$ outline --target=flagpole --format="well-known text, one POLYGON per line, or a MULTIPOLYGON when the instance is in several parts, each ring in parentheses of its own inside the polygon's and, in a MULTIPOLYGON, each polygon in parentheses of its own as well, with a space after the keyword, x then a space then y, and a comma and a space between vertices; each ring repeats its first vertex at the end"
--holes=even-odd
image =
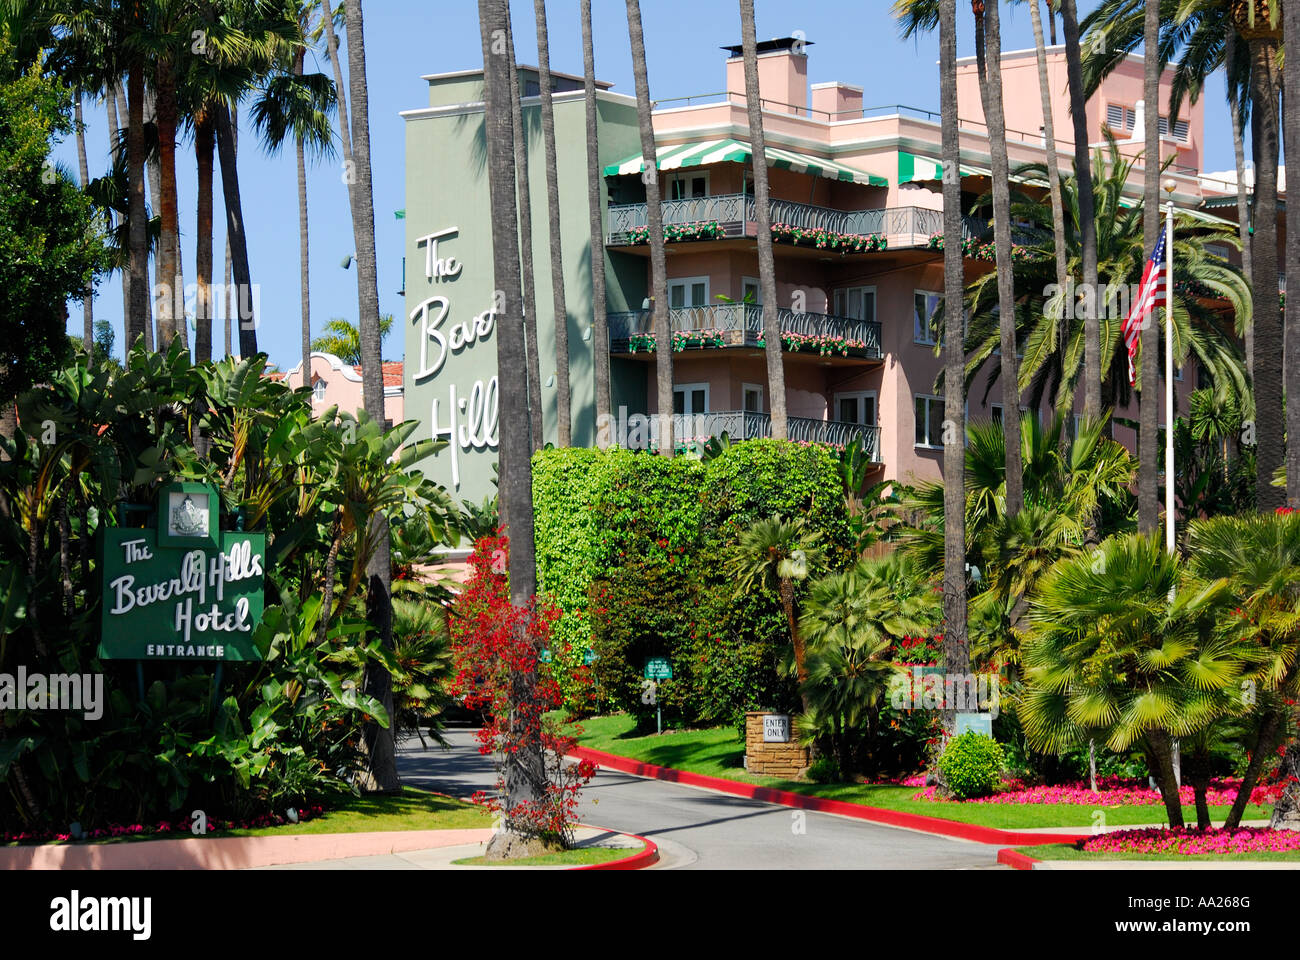
POLYGON ((1174 206, 1172 197, 1176 182, 1168 178, 1165 182, 1165 189, 1169 197, 1166 204, 1165 269, 1165 365, 1166 417, 1165 472, 1166 548, 1171 555, 1175 550, 1175 506, 1174 441, 1175 416, 1174 393, 1173 338, 1173 224, 1174 206))

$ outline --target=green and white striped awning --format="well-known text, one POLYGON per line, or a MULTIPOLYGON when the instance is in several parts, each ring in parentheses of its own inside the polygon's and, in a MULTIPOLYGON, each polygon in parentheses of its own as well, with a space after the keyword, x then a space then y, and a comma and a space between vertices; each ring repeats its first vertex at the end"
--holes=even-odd
MULTIPOLYGON (((752 160, 752 149, 748 143, 731 139, 710 140, 666 147, 657 153, 657 169, 665 171, 694 166, 700 166, 725 162, 746 163, 752 160)), ((768 166, 841 181, 873 186, 888 186, 887 179, 826 159, 815 157, 768 145, 766 151, 768 166)), ((643 172, 645 168, 643 154, 637 154, 619 163, 607 166, 604 171, 605 176, 633 175, 643 172)))
MULTIPOLYGON (((900 151, 899 156, 899 183, 934 181, 942 180, 943 172, 943 165, 941 161, 900 151)), ((989 170, 967 165, 962 163, 959 168, 961 176, 990 176, 989 170)))

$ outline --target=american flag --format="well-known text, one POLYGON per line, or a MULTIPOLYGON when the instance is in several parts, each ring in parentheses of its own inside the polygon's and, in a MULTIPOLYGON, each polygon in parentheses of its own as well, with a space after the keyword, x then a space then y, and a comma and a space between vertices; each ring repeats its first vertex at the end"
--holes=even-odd
POLYGON ((1166 232, 1162 229, 1157 242, 1144 270, 1137 297, 1123 326, 1123 332, 1128 353, 1130 385, 1134 385, 1136 380, 1135 359, 1137 355, 1141 328, 1149 315, 1158 307, 1167 306, 1164 272, 1166 243, 1166 232))

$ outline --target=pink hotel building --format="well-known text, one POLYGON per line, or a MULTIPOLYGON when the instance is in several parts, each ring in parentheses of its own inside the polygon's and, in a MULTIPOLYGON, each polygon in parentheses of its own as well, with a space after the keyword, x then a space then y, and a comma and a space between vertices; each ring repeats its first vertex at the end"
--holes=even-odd
MULTIPOLYGON (((944 288, 942 254, 929 241, 943 230, 939 115, 906 107, 864 108, 862 88, 836 82, 810 83, 807 46, 788 39, 760 43, 759 64, 774 224, 885 238, 884 247, 851 252, 779 241, 773 245, 782 330, 835 342, 834 352, 786 349, 784 365, 791 438, 845 443, 859 435, 878 466, 876 478, 936 479, 940 476, 942 403, 934 384, 941 366, 930 318, 944 288)), ((679 436, 727 431, 733 439, 765 435, 769 427, 761 328, 752 169, 740 47, 727 48, 725 93, 679 102, 660 101, 653 115, 665 229, 687 234, 667 244, 668 291, 674 332, 691 337, 686 349, 674 352, 675 410, 679 436), (707 236, 691 240, 702 224, 707 236)), ((1202 174, 1203 101, 1183 111, 1172 131, 1162 114, 1162 160, 1173 156, 1174 200, 1181 210, 1203 211, 1209 201, 1227 217, 1236 213, 1225 201, 1233 186, 1202 174)), ((1035 51, 1003 54, 1006 125, 1011 169, 1046 156, 1035 51)), ((1106 80, 1087 106, 1091 142, 1104 143, 1103 125, 1110 127, 1127 157, 1143 152, 1142 60, 1134 55, 1106 80)), ((610 194, 606 240, 611 253, 643 257, 647 292, 650 262, 642 231, 647 221, 640 153, 604 169, 610 194)), ((958 62, 963 206, 989 189, 989 151, 973 58, 958 62)), ((645 364, 644 412, 656 413, 650 314, 644 309, 610 314, 612 356, 645 364)), ((1063 49, 1055 46, 1047 54, 1061 169, 1073 170, 1074 157, 1063 49)), ((1001 418, 1000 382, 985 395, 986 366, 972 386, 967 415, 972 419, 1001 418)), ((1191 360, 1175 385, 1180 412, 1198 379, 1191 360)), ((1141 202, 1142 170, 1139 159, 1126 195, 1134 206, 1141 202)), ((967 281, 993 264, 967 258, 967 281)), ((1116 438, 1132 442, 1133 430, 1117 425, 1116 438)), ((1161 82, 1161 103, 1168 105, 1168 76, 1161 82)), ((1136 419, 1135 406, 1116 415, 1136 419)), ((1228 222, 1201 211, 1207 222, 1228 222)))

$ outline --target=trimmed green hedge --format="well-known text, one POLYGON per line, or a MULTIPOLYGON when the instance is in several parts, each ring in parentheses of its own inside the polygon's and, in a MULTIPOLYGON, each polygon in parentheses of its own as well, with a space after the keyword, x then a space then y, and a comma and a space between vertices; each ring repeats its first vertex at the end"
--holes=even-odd
POLYGON ((658 686, 656 697, 682 720, 715 719, 729 722, 739 711, 756 706, 782 706, 793 697, 793 685, 777 668, 789 644, 775 598, 759 594, 737 597, 724 572, 724 560, 739 532, 757 519, 777 514, 802 517, 823 536, 836 567, 851 559, 851 535, 834 458, 823 448, 781 441, 758 440, 733 445, 708 462, 686 457, 667 458, 628 450, 548 449, 533 456, 536 549, 539 590, 564 611, 555 631, 555 664, 571 708, 581 707, 574 699, 587 686, 573 680, 588 648, 599 656, 594 668, 601 702, 643 715, 653 715, 655 705, 643 702, 642 667, 646 656, 669 656, 673 663, 675 678, 658 686))

